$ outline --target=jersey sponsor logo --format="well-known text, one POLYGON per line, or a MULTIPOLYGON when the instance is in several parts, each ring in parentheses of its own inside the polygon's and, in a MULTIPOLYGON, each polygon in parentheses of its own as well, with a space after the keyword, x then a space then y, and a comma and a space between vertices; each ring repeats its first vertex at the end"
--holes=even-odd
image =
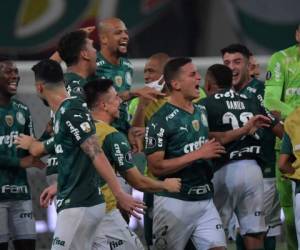
POLYGON ((226 104, 228 109, 239 110, 245 110, 245 106, 243 102, 237 101, 226 101, 226 104))
POLYGON ((70 133, 73 134, 76 140, 79 141, 81 138, 80 134, 79 129, 75 128, 70 121, 66 121, 66 125, 70 128, 70 133))
POLYGON ((7 145, 8 148, 11 148, 14 144, 15 138, 18 136, 19 132, 17 131, 13 131, 8 135, 6 135, 0 136, 0 145, 7 145))
POLYGON ((119 240, 115 241, 111 241, 109 242, 110 248, 110 249, 114 249, 118 248, 118 247, 123 245, 124 243, 124 241, 122 240, 119 240))
POLYGON ((56 145, 55 146, 55 153, 58 154, 63 153, 62 145, 60 144, 56 145))
POLYGON ((239 150, 233 151, 230 153, 230 159, 232 159, 236 157, 240 157, 244 154, 249 153, 259 155, 261 151, 261 147, 259 146, 251 146, 249 147, 245 147, 239 150))
POLYGON ((200 124, 198 120, 193 120, 192 123, 192 125, 195 131, 199 131, 200 127, 200 124))
POLYGON ((22 186, 14 185, 3 185, 5 186, 1 186, 1 193, 9 193, 14 194, 25 193, 29 193, 28 188, 26 185, 20 185, 22 186))
POLYGON ((12 115, 6 115, 5 118, 6 123, 10 128, 14 123, 14 119, 12 115))
POLYGON ((81 129, 85 132, 88 133, 91 131, 91 127, 89 123, 88 122, 84 122, 80 124, 81 129))
POLYGON ((207 184, 204 185, 191 187, 188 192, 189 195, 202 195, 207 193, 212 191, 211 190, 210 186, 207 184))
POLYGON ((184 153, 186 153, 186 154, 194 151, 200 148, 207 140, 208 139, 204 136, 201 136, 200 138, 199 136, 199 140, 185 145, 184 148, 184 153))
POLYGON ((286 90, 286 95, 289 96, 296 95, 300 95, 300 88, 289 88, 287 89, 286 90))
POLYGON ((124 156, 122 152, 119 144, 115 143, 114 146, 114 152, 115 150, 114 154, 117 158, 118 162, 120 166, 124 166, 124 156))
POLYGON ((61 246, 65 246, 65 241, 60 239, 59 237, 54 237, 52 242, 52 246, 57 245, 61 246))
POLYGON ((25 118, 23 114, 24 113, 18 112, 16 114, 16 118, 19 124, 24 125, 25 125, 25 118))
POLYGON ((217 224, 216 227, 217 230, 222 230, 223 229, 223 225, 221 224, 217 224))
POLYGON ((162 128, 160 128, 160 130, 157 134, 158 138, 157 139, 157 143, 158 147, 162 147, 163 145, 163 138, 165 130, 162 128))
POLYGON ((115 76, 114 80, 115 84, 119 87, 122 85, 123 81, 122 77, 118 75, 116 76, 115 76))
POLYGON ((234 98, 235 96, 234 92, 232 91, 228 91, 224 93, 216 93, 214 96, 215 99, 220 99, 225 97, 226 98, 234 98))
POLYGON ((126 72, 125 76, 126 82, 127 84, 131 85, 132 83, 132 78, 130 72, 126 72))
POLYGON ((178 109, 175 109, 173 112, 166 116, 166 121, 173 119, 176 115, 177 113, 178 115, 179 111, 178 109))
POLYGON ((266 80, 270 80, 272 76, 272 75, 271 71, 267 71, 266 76, 266 80))

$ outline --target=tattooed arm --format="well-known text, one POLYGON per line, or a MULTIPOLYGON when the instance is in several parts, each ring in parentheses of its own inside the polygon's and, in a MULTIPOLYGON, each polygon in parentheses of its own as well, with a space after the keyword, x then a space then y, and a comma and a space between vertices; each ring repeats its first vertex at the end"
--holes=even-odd
POLYGON ((112 191, 114 195, 118 201, 120 206, 126 211, 138 218, 140 217, 136 213, 142 213, 141 209, 145 208, 144 207, 143 202, 137 201, 123 191, 110 164, 102 150, 98 142, 96 135, 92 135, 81 144, 82 150, 89 156, 93 163, 97 171, 101 176, 105 180, 112 191))

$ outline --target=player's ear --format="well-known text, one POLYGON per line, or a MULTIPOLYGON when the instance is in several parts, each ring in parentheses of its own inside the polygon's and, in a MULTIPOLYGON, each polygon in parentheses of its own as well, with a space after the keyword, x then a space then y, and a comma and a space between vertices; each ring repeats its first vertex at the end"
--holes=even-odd
POLYGON ((175 80, 171 80, 171 83, 172 89, 176 90, 180 90, 180 82, 178 80, 174 79, 175 80))

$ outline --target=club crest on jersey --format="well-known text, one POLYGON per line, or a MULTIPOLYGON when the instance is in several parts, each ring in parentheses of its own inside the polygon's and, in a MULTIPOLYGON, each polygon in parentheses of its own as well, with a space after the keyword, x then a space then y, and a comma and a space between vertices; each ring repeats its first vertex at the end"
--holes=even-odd
POLYGON ((115 80, 115 84, 119 87, 122 85, 123 81, 122 77, 118 75, 114 77, 116 78, 113 80, 115 80))
POLYGON ((192 123, 192 125, 195 131, 199 131, 200 127, 200 124, 198 120, 193 120, 192 123))
POLYGON ((88 122, 84 122, 80 124, 81 129, 85 132, 88 133, 91 131, 91 128, 89 123, 88 122))
POLYGON ((19 124, 24 125, 25 125, 25 118, 23 114, 24 113, 18 112, 16 114, 16 118, 19 124))
POLYGON ((14 119, 12 115, 6 115, 5 118, 6 123, 10 128, 14 123, 14 119))

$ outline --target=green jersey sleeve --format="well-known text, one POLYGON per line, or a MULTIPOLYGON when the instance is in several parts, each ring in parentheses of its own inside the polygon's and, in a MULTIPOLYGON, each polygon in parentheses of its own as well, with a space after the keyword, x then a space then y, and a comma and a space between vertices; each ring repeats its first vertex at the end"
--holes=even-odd
POLYGON ((283 94, 285 82, 285 74, 286 68, 284 61, 285 57, 283 53, 279 52, 273 54, 268 63, 267 70, 266 80, 265 85, 265 91, 264 102, 267 108, 271 110, 275 110, 280 111, 282 116, 285 118, 289 113, 293 111, 292 107, 282 101, 283 94))
POLYGON ((49 153, 55 153, 55 148, 54 137, 52 137, 44 141, 43 142, 44 147, 47 152, 47 153, 51 154, 49 153))
POLYGON ((282 141, 281 149, 280 153, 283 154, 292 155, 293 153, 293 149, 291 141, 287 133, 284 133, 284 135, 282 141))
POLYGON ((157 151, 165 151, 167 140, 166 142, 167 137, 165 132, 166 128, 165 123, 161 120, 156 120, 157 117, 152 117, 149 122, 146 128, 145 133, 145 154, 148 155, 153 153, 157 151))
POLYGON ((82 109, 77 109, 73 108, 75 109, 68 109, 63 115, 63 119, 67 129, 67 131, 73 140, 74 143, 79 145, 83 143, 86 139, 95 134, 95 127, 90 114, 86 112, 82 109))
POLYGON ((132 155, 130 146, 127 139, 126 138, 122 133, 118 132, 114 132, 106 136, 106 137, 103 143, 103 149, 105 153, 110 159, 110 161, 115 168, 119 173, 126 171, 131 168, 134 167, 132 155))

